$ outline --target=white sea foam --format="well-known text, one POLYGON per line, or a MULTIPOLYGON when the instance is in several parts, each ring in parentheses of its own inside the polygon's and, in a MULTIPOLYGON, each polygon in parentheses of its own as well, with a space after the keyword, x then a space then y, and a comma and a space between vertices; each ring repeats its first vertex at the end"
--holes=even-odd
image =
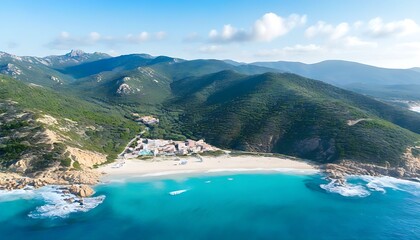
POLYGON ((0 190, 0 202, 4 202, 13 201, 20 199, 30 199, 35 197, 35 191, 32 189, 34 188, 25 188, 27 189, 8 190, 0 190))
POLYGON ((39 189, 28 188, 24 189, 7 191, 0 191, 0 201, 12 201, 20 199, 36 199, 40 200, 46 204, 38 207, 34 210, 29 213, 28 216, 34 218, 47 218, 51 217, 53 218, 58 217, 63 218, 67 217, 70 213, 81 212, 86 212, 96 207, 103 202, 106 196, 102 196, 87 198, 83 198, 83 205, 78 202, 69 203, 66 199, 70 199, 70 198, 78 200, 76 196, 72 194, 63 194, 62 190, 60 190, 58 186, 46 186, 39 189))
POLYGON ((102 196, 87 198, 83 198, 83 205, 79 202, 74 202, 70 203, 65 199, 78 199, 75 195, 71 194, 64 194, 55 186, 48 186, 42 188, 37 191, 36 197, 44 201, 45 205, 37 207, 34 211, 30 212, 28 216, 34 218, 64 218, 69 216, 69 214, 79 212, 86 212, 96 207, 103 202, 106 196, 102 196))
POLYGON ((178 190, 169 192, 170 196, 171 194, 172 196, 181 194, 189 190, 187 189, 181 189, 183 190, 178 190))
POLYGON ((417 196, 420 196, 420 183, 412 181, 400 179, 395 178, 386 176, 380 177, 365 176, 361 176, 359 177, 352 177, 355 178, 359 178, 365 182, 367 182, 366 186, 370 189, 374 191, 380 191, 385 193, 386 189, 390 189, 408 192, 417 196))
POLYGON ((420 106, 416 105, 418 106, 411 106, 410 109, 412 111, 419 112, 420 114, 420 106))
POLYGON ((379 177, 367 176, 351 176, 346 179, 351 180, 361 180, 364 182, 358 183, 348 183, 344 186, 339 184, 335 181, 331 181, 330 183, 326 184, 322 184, 319 186, 329 192, 337 193, 343 196, 354 196, 365 197, 369 195, 372 191, 386 193, 388 188, 389 189, 407 192, 416 196, 420 196, 420 183, 412 181, 400 179, 395 178, 386 176, 379 177))
POLYGON ((343 186, 335 181, 331 181, 330 183, 326 184, 321 184, 320 187, 329 192, 334 193, 340 194, 340 195, 348 197, 366 197, 370 195, 370 193, 367 189, 360 185, 351 184, 347 184, 343 186))

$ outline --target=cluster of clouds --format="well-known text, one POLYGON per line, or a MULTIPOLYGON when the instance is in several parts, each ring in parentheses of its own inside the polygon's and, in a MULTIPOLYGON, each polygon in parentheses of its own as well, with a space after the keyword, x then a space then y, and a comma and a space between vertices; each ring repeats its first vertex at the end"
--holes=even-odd
POLYGON ((150 41, 158 41, 162 40, 166 38, 166 32, 161 31, 152 33, 144 31, 138 34, 128 34, 125 36, 118 37, 112 36, 104 36, 97 32, 91 32, 85 36, 72 36, 69 32, 63 31, 57 37, 47 44, 47 46, 53 49, 66 50, 73 48, 78 48, 88 46, 92 46, 98 44, 102 44, 110 47, 121 44, 138 44, 150 41))
MULTIPOLYGON (((226 24, 219 29, 210 29, 207 35, 201 35, 195 31, 183 39, 183 43, 198 43, 193 51, 202 54, 214 54, 225 53, 232 49, 231 45, 242 46, 251 46, 246 44, 252 44, 254 52, 249 54, 257 58, 281 58, 294 55, 299 56, 318 55, 327 54, 330 59, 336 53, 353 53, 354 55, 376 51, 376 53, 388 51, 390 56, 397 53, 404 52, 407 56, 415 54, 420 60, 420 25, 411 19, 404 19, 388 22, 379 17, 365 21, 330 23, 323 21, 319 21, 309 25, 307 15, 293 14, 283 17, 269 11, 257 19, 246 28, 239 28, 230 24, 226 24), (284 38, 293 31, 298 32, 290 38, 294 43, 286 46, 276 48, 277 39, 284 38), (269 49, 260 49, 265 47, 269 49)), ((138 44, 163 40, 168 36, 164 31, 158 32, 142 32, 118 37, 112 36, 104 36, 95 31, 83 36, 74 36, 67 32, 61 32, 48 46, 54 49, 65 49, 102 44, 106 46, 129 44, 138 44)))
POLYGON ((252 47, 254 52, 248 52, 248 61, 254 61, 258 59, 284 60, 317 62, 327 59, 348 59, 378 65, 392 67, 403 67, 412 65, 420 61, 420 25, 412 19, 402 19, 394 21, 386 21, 378 16, 366 21, 330 23, 323 21, 318 21, 312 24, 307 24, 307 15, 293 14, 285 18, 272 13, 267 13, 258 19, 247 29, 239 29, 229 24, 225 25, 219 30, 213 29, 209 31, 207 38, 198 38, 195 34, 193 39, 199 39, 203 45, 197 50, 204 54, 221 54, 233 48, 229 45, 237 43, 261 43, 259 44, 246 45, 252 47), (287 44, 281 47, 276 47, 277 43, 282 44, 286 41, 274 41, 282 38, 292 40, 294 44, 287 44), (295 30, 297 33, 290 38, 286 38, 286 35, 295 30))
MULTIPOLYGON (((352 23, 344 22, 334 25, 323 21, 319 21, 315 24, 305 28, 304 35, 307 40, 320 40, 317 42, 322 42, 323 47, 336 48, 367 47, 373 48, 378 46, 379 39, 394 37, 400 38, 412 36, 420 33, 420 27, 413 19, 406 19, 390 22, 386 22, 382 19, 378 17, 366 22, 359 21, 352 23), (364 41, 361 36, 368 38, 364 41)), ((209 33, 209 39, 211 43, 223 44, 235 42, 257 41, 270 42, 285 35, 295 28, 300 27, 305 25, 307 21, 307 15, 302 15, 293 14, 286 18, 279 16, 274 13, 267 13, 257 20, 250 30, 238 29, 229 24, 224 26, 221 31, 213 29, 209 33)), ((293 50, 302 51, 316 51, 321 49, 321 46, 312 43, 306 46, 298 44, 292 47, 285 47, 284 50, 289 51, 293 50)), ((413 41, 410 45, 414 45, 413 41)), ((214 49, 216 45, 212 45, 214 49)))
POLYGON ((322 21, 316 23, 305 28, 303 41, 307 44, 299 44, 278 48, 261 50, 254 55, 259 58, 270 57, 284 57, 292 55, 320 55, 325 54, 343 56, 350 53, 362 55, 363 54, 368 55, 369 53, 392 57, 397 55, 420 59, 420 26, 413 19, 406 19, 388 22, 386 22, 381 18, 377 17, 365 22, 361 21, 357 21, 353 23, 343 22, 337 24, 333 24, 322 21))
POLYGON ((274 13, 265 13, 260 19, 256 20, 251 29, 247 30, 242 29, 238 29, 229 24, 225 25, 221 31, 214 29, 209 32, 209 37, 212 42, 226 43, 231 42, 237 42, 256 41, 269 42, 277 38, 286 34, 294 28, 305 24, 307 19, 306 15, 301 16, 296 14, 293 14, 286 18, 279 16, 274 13))

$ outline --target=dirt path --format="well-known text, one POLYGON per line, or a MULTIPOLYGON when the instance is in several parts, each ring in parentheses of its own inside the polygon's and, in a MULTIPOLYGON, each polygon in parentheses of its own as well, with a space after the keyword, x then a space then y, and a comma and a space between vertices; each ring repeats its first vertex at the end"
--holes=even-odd
POLYGON ((367 118, 360 118, 362 119, 352 120, 348 120, 347 123, 348 126, 352 126, 362 121, 369 121, 373 119, 367 118))

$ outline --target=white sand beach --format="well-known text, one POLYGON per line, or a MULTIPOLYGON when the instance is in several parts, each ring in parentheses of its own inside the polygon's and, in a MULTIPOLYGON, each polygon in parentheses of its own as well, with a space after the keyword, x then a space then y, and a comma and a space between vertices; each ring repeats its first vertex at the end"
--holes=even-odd
POLYGON ((312 173, 317 171, 316 167, 308 163, 284 158, 248 155, 238 156, 230 156, 229 155, 214 157, 201 157, 202 161, 195 157, 178 158, 172 157, 158 157, 146 160, 119 160, 115 163, 109 164, 96 169, 104 174, 102 178, 103 181, 136 177, 156 177, 170 175, 209 173, 232 172, 258 172, 262 171, 281 172, 312 173))

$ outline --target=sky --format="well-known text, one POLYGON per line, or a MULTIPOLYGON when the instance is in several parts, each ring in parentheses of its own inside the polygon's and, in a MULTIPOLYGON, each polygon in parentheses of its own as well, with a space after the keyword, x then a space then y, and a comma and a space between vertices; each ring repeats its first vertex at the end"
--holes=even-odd
POLYGON ((3 21, 0 39, 0 51, 23 56, 34 56, 61 55, 73 49, 80 49, 86 52, 103 52, 114 56, 135 53, 147 53, 155 56, 162 55, 187 59, 230 59, 242 62, 269 61, 295 61, 310 63, 334 59, 353 61, 382 67, 397 68, 420 67, 420 1, 412 0, 362 0, 342 1, 320 0, 219 0, 165 0, 142 1, 92 0, 87 1, 75 0, 1 0, 0 15, 3 21))

